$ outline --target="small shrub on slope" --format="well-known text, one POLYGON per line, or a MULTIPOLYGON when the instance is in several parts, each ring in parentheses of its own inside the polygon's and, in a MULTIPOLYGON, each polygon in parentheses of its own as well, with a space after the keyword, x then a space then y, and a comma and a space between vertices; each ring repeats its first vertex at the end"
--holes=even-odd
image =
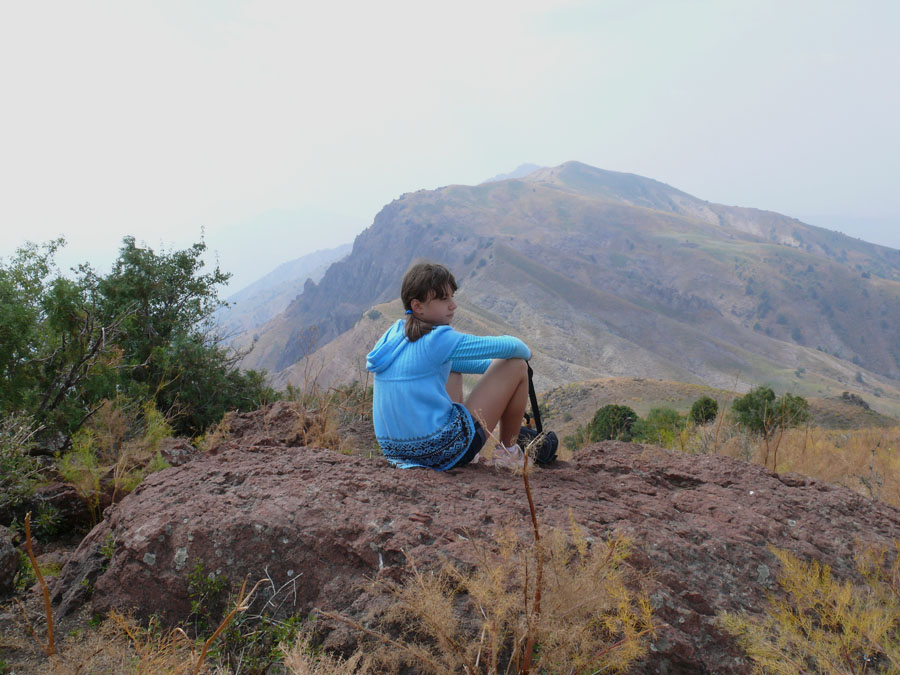
POLYGON ((703 396, 692 404, 689 414, 690 420, 696 425, 706 424, 715 420, 718 413, 718 404, 716 400, 708 396, 703 396))
POLYGON ((866 583, 857 584, 833 578, 829 568, 815 561, 805 562, 786 551, 770 548, 783 564, 779 583, 787 594, 787 600, 770 599, 765 616, 759 620, 726 612, 719 617, 725 629, 735 637, 754 663, 758 672, 792 675, 799 673, 900 673, 900 561, 899 550, 893 551, 893 563, 887 564, 887 551, 867 550, 857 559, 857 568, 866 583))
POLYGON ((783 429, 798 425, 809 418, 808 405, 807 401, 801 397, 786 393, 777 399, 773 390, 768 387, 762 386, 754 389, 733 402, 732 409, 738 423, 752 432, 769 435, 779 428, 783 429))
POLYGON ((615 440, 630 441, 632 437, 632 428, 638 418, 634 410, 627 406, 614 404, 609 404, 597 410, 589 426, 590 436, 590 441, 595 442, 607 440, 615 440))

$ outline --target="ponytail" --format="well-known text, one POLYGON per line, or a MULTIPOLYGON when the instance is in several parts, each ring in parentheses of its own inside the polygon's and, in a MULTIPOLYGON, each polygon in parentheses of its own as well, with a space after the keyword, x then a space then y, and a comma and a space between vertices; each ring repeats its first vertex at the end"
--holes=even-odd
POLYGON ((406 316, 405 333, 410 342, 413 342, 419 339, 431 331, 435 327, 434 325, 417 318, 411 313, 406 316))

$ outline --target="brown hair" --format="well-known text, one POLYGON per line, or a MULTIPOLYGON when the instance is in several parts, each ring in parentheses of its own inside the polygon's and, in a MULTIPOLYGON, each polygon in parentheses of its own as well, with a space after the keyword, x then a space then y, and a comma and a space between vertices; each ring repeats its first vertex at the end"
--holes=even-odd
MULTIPOLYGON (((415 299, 425 303, 432 298, 444 298, 457 290, 458 286, 453 274, 444 266, 436 263, 421 262, 413 265, 408 269, 403 278, 401 290, 401 298, 405 310, 411 310, 411 301, 415 299)), ((418 319, 411 313, 407 313, 406 317, 405 334, 410 341, 416 341, 433 329, 434 325, 418 319)))

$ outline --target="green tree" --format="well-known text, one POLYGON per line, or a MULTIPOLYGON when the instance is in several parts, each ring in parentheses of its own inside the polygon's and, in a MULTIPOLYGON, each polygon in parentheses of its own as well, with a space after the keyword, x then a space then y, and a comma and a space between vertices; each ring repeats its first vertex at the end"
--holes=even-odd
POLYGON ((30 416, 37 429, 67 432, 76 430, 92 412, 93 394, 102 389, 101 380, 114 381, 114 367, 119 355, 115 340, 120 336, 121 316, 111 316, 104 322, 91 287, 82 276, 72 280, 59 275, 52 258, 65 241, 61 239, 46 244, 41 250, 33 243, 20 248, 9 263, 0 268, 0 407, 7 414, 17 412, 30 416))
POLYGON ((244 354, 226 348, 214 327, 213 314, 223 303, 218 296, 218 289, 232 276, 217 267, 205 273, 203 257, 207 246, 201 241, 183 250, 155 252, 152 248, 137 246, 133 237, 126 237, 110 275, 96 279, 96 290, 101 299, 105 320, 124 315, 120 344, 122 351, 122 371, 128 373, 126 381, 116 383, 140 398, 154 398, 158 409, 171 415, 176 431, 183 434, 196 434, 220 419, 227 410, 250 410, 275 397, 274 391, 267 387, 263 373, 237 371, 237 364, 244 354))
POLYGON ((736 399, 732 406, 733 413, 739 424, 749 430, 762 436, 765 444, 764 466, 768 466, 768 459, 770 452, 770 441, 774 438, 773 470, 777 470, 777 452, 785 429, 799 424, 809 419, 809 403, 802 397, 787 393, 776 399, 774 392, 770 387, 761 386, 754 389, 744 396, 736 399))
POLYGON ((787 428, 797 425, 809 419, 808 403, 804 398, 788 393, 776 398, 774 391, 770 387, 760 386, 752 390, 745 395, 736 399, 732 405, 732 410, 738 424, 753 432, 768 435, 778 428, 787 428))
POLYGON ((718 404, 716 400, 708 396, 704 395, 693 403, 689 413, 689 417, 692 422, 697 425, 702 425, 710 422, 715 419, 718 413, 718 404))
POLYGON ((637 414, 628 406, 613 404, 609 404, 597 410, 589 426, 590 438, 592 442, 607 440, 617 440, 630 441, 632 437, 632 427, 638 418, 637 414))
POLYGON ((133 237, 126 237, 110 275, 102 276, 86 264, 79 267, 71 278, 60 275, 52 260, 63 239, 41 246, 25 244, 7 264, 0 264, 0 410, 6 413, 18 412, 31 417, 44 436, 65 437, 64 448, 71 444, 71 437, 106 401, 123 395, 134 401, 153 400, 158 409, 173 416, 177 432, 195 435, 231 409, 248 410, 275 396, 261 373, 237 371, 236 365, 242 355, 226 348, 213 329, 212 314, 221 304, 217 290, 230 276, 217 268, 205 273, 202 255, 207 248, 202 241, 184 250, 156 252, 136 245, 133 237))

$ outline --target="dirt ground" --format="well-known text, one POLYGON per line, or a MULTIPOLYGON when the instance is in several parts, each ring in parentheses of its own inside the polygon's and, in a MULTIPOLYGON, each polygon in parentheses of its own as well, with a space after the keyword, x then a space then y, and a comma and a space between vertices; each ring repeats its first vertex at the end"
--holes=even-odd
MULTIPOLYGON (((29 673, 51 673, 55 670, 43 647, 47 645, 47 622, 43 596, 40 585, 36 583, 29 588, 18 592, 12 596, 0 600, 0 672, 4 675, 15 675, 29 673)), ((86 607, 78 612, 54 624, 54 635, 56 646, 62 648, 83 638, 91 629, 90 610, 86 607)), ((49 543, 42 551, 39 545, 35 552, 42 567, 48 566, 57 571, 78 545, 80 538, 76 536, 49 543)), ((54 577, 48 575, 44 578, 50 586, 54 581, 54 577)))

